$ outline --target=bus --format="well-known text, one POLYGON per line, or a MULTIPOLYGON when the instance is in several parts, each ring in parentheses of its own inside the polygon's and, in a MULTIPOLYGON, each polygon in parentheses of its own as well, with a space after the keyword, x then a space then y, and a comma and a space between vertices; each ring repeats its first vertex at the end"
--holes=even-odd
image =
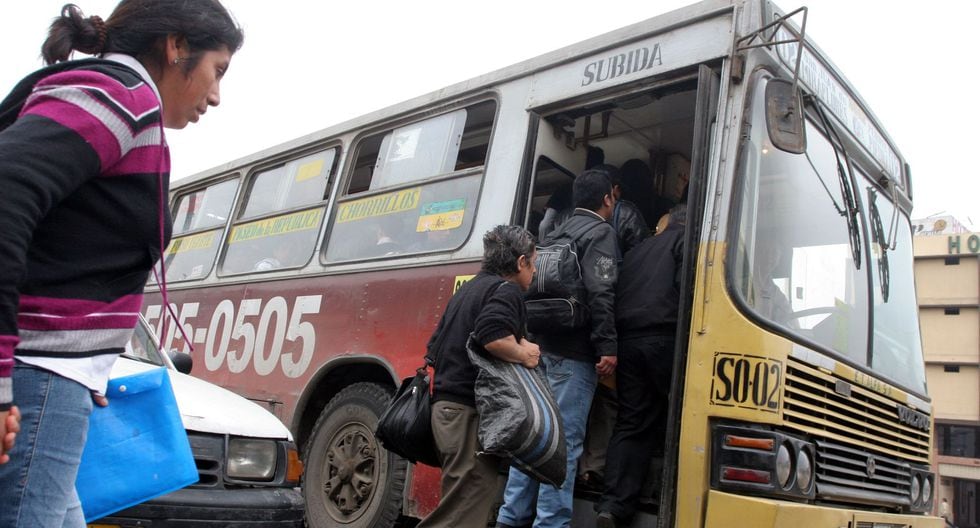
MULTIPOLYGON (((408 463, 379 447, 372 429, 399 382, 421 366, 426 343, 454 290, 479 271, 483 234, 497 224, 521 224, 536 234, 550 198, 569 184, 597 151, 611 165, 641 162, 648 172, 629 192, 651 228, 662 210, 687 203, 686 248, 665 453, 650 466, 651 482, 633 526, 717 527, 738 526, 885 528, 942 526, 932 515, 937 482, 932 471, 933 412, 926 386, 912 271, 910 167, 863 99, 806 34, 807 7, 786 11, 764 0, 706 0, 289 141, 182 180, 171 191, 174 237, 165 255, 174 323, 164 337, 167 348, 193 353, 198 375, 265 405, 288 425, 303 453, 308 524, 314 527, 391 527, 403 517, 421 518, 439 502, 438 469, 408 463)), ((167 311, 159 291, 149 287, 143 315, 159 328, 167 311)), ((574 526, 592 526, 594 496, 578 494, 574 526)))

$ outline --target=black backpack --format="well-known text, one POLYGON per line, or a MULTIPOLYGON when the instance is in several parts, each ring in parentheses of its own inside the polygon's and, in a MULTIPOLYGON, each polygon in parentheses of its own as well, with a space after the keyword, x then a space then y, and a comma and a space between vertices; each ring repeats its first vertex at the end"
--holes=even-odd
POLYGON ((551 333, 584 328, 591 321, 579 259, 577 242, 580 237, 591 230, 597 224, 589 223, 573 233, 559 229, 558 233, 544 245, 536 247, 537 253, 535 263, 536 271, 529 288, 525 295, 525 303, 527 311, 527 329, 533 333, 551 333))

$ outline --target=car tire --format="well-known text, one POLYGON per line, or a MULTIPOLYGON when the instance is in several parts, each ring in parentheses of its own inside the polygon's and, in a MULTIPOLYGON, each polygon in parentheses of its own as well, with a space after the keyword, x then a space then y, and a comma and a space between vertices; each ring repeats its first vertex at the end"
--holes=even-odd
POLYGON ((375 383, 355 383, 345 388, 332 398, 318 418, 304 452, 303 494, 306 502, 308 527, 313 528, 343 527, 356 528, 392 528, 399 517, 408 462, 382 448, 374 435, 378 419, 391 400, 393 394, 385 387, 375 383))

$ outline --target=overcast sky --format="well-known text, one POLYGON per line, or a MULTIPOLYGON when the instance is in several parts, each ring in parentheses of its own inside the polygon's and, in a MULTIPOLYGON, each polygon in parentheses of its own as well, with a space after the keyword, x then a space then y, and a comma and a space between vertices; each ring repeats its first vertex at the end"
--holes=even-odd
MULTIPOLYGON (((374 1, 224 0, 246 31, 245 46, 236 56, 222 86, 222 105, 183 131, 169 131, 175 180, 307 133, 688 4, 686 0, 629 1, 621 0, 498 0, 491 2, 418 0, 414 2, 374 1)), ((807 31, 854 84, 912 166, 915 218, 950 213, 980 231, 976 154, 980 108, 974 100, 977 88, 976 22, 980 17, 980 2, 969 0, 908 4, 884 0, 809 0, 802 4, 810 8, 807 31)), ((0 48, 4 50, 0 72, 0 91, 5 95, 21 76, 40 66, 39 51, 47 27, 64 2, 60 0, 20 0, 4 3, 0 48)), ((118 0, 74 0, 87 13, 108 17, 118 0)), ((803 3, 784 0, 778 4, 790 11, 803 3)))

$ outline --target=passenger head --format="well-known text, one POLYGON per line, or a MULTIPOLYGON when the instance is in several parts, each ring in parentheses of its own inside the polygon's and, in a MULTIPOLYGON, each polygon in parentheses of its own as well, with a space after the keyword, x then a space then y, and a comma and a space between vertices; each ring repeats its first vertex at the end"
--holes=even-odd
POLYGON ((47 38, 42 46, 42 56, 47 64, 67 60, 74 50, 89 54, 122 53, 136 58, 148 71, 163 100, 164 125, 173 128, 183 128, 189 122, 194 122, 210 107, 220 103, 219 83, 229 65, 232 56, 242 45, 244 36, 242 30, 218 0, 122 0, 106 21, 97 16, 85 17, 77 6, 69 3, 63 7, 61 16, 53 21, 47 38))
POLYGON ((620 177, 623 193, 630 199, 637 195, 644 198, 648 198, 652 196, 654 183, 652 172, 646 163, 639 159, 634 158, 626 161, 622 166, 620 170, 620 177))
POLYGON ((687 208, 685 204, 680 204, 675 206, 667 213, 661 216, 655 228, 655 233, 659 235, 664 232, 669 225, 686 225, 687 208))
POLYGON ((526 284, 516 281, 522 289, 526 290, 530 283, 530 278, 533 274, 533 262, 535 254, 535 246, 533 235, 521 226, 499 225, 486 233, 483 238, 484 250, 482 270, 491 273, 507 278, 527 275, 526 284))
POLYGON ((612 184, 607 171, 600 169, 592 169, 584 172, 575 179, 573 187, 573 198, 575 207, 588 209, 599 214, 608 220, 611 216, 615 202, 613 195, 612 184))
POLYGON ((668 214, 669 214, 669 223, 672 224, 686 225, 687 213, 687 208, 686 204, 679 204, 673 207, 668 214))

